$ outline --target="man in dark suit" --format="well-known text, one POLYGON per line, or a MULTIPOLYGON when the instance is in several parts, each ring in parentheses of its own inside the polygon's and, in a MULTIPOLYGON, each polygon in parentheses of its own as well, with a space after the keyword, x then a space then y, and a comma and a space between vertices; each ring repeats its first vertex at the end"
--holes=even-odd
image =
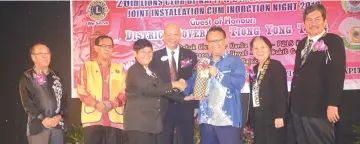
MULTIPOLYGON (((196 53, 188 49, 180 48, 179 44, 181 37, 181 31, 179 27, 173 24, 169 24, 164 31, 164 41, 167 47, 155 52, 153 58, 151 65, 152 68, 161 78, 163 82, 170 82, 175 81, 181 79, 187 79, 191 77, 193 72, 194 67, 197 63, 197 58, 196 53)), ((193 144, 194 126, 194 116, 197 112, 195 108, 197 109, 198 105, 198 101, 193 101, 189 102, 179 103, 173 101, 162 97, 161 102, 161 107, 163 122, 162 144, 173 144, 174 132, 176 129, 176 135, 178 144, 193 144)), ((182 93, 178 92, 174 92, 174 95, 185 95, 182 93)))
POLYGON ((305 28, 309 36, 300 41, 297 48, 294 72, 291 89, 291 109, 293 121, 297 142, 299 144, 335 144, 334 125, 339 119, 338 109, 339 99, 343 90, 343 86, 345 75, 345 51, 343 41, 337 34, 326 33, 325 29, 326 21, 326 10, 323 5, 319 4, 309 6, 305 9, 303 17, 305 28))

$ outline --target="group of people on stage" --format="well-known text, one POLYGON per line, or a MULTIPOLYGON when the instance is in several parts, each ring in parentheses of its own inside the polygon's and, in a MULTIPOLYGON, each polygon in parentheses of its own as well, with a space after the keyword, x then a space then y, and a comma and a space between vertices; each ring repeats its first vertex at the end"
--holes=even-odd
MULTIPOLYGON (((179 46, 182 34, 180 28, 174 24, 170 24, 165 28, 163 37, 166 47, 155 52, 151 42, 145 39, 139 39, 132 45, 136 62, 126 71, 121 65, 111 61, 114 42, 110 36, 102 35, 95 39, 96 60, 85 62, 78 73, 77 88, 78 96, 82 102, 81 119, 84 130, 85 144, 119 144, 123 142, 123 135, 127 135, 130 144, 173 144, 175 134, 178 144, 194 144, 194 121, 196 116, 200 126, 201 144, 242 144, 242 127, 249 126, 254 128, 255 144, 287 144, 286 138, 291 132, 295 136, 297 144, 335 144, 334 125, 340 119, 338 111, 339 99, 342 91, 345 74, 345 51, 343 41, 338 35, 326 32, 326 10, 322 4, 314 4, 304 10, 303 20, 308 36, 302 39, 297 46, 293 76, 290 95, 288 95, 286 70, 280 61, 271 58, 272 43, 266 36, 255 36, 250 43, 250 49, 258 63, 249 71, 250 83, 250 102, 242 102, 241 90, 245 82, 246 70, 241 58, 227 53, 227 39, 226 32, 219 26, 210 27, 206 35, 206 43, 208 47, 210 64, 207 66, 209 78, 204 98, 196 97, 193 94, 197 75, 195 70, 197 66, 198 60, 196 53, 190 50, 179 46), (290 123, 293 128, 293 132, 286 128, 290 123), (248 110, 244 111, 244 103, 249 105, 248 110)), ((62 84, 62 80, 57 72, 49 68, 51 53, 46 44, 39 43, 31 46, 31 57, 35 66, 23 73, 19 86, 23 105, 28 116, 27 135, 30 144, 63 144, 66 125, 64 121, 67 117, 66 96, 62 84)))

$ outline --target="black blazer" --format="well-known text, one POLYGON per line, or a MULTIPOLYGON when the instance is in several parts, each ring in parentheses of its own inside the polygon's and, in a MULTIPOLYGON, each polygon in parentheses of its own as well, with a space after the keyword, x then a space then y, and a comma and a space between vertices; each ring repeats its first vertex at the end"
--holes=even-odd
MULTIPOLYGON (((131 130, 140 131, 150 133, 160 133, 162 130, 162 122, 160 112, 160 97, 172 92, 172 87, 171 83, 163 83, 159 77, 155 77, 149 76, 146 72, 145 68, 139 63, 137 62, 129 68, 126 81, 126 91, 125 89, 127 100, 124 112, 124 129, 128 131, 131 130)), ((183 97, 178 97, 170 95, 172 100, 181 102, 183 99, 183 97)))
MULTIPOLYGON (((179 48, 179 52, 178 69, 177 73, 178 79, 185 79, 185 80, 189 79, 192 75, 194 70, 194 67, 197 63, 197 57, 196 53, 190 50, 182 48, 179 48), (186 59, 191 60, 191 65, 190 65, 186 67, 181 67, 181 61, 185 60, 186 59)), ((167 53, 166 48, 164 48, 154 52, 153 59, 151 63, 151 67, 165 83, 167 82, 171 82, 170 71, 169 62, 169 58, 166 60, 162 59, 163 56, 167 56, 167 53)), ((188 102, 184 102, 184 103, 189 110, 193 112, 193 109, 198 107, 198 101, 192 101, 188 102)), ((161 103, 161 107, 164 117, 169 101, 168 99, 163 99, 161 103)), ((174 93, 174 95, 186 96, 183 93, 174 93)), ((186 111, 188 110, 183 110, 186 111)))
MULTIPOLYGON (((259 92, 260 106, 255 109, 259 109, 262 118, 260 119, 266 124, 274 124, 274 120, 277 118, 285 118, 287 110, 288 105, 287 100, 288 98, 287 79, 286 71, 284 67, 280 62, 276 60, 271 59, 266 72, 263 78, 259 88, 259 92)), ((250 79, 250 98, 251 96, 250 103, 250 120, 254 120, 255 117, 254 112, 255 108, 253 107, 252 98, 252 91, 254 79, 250 79)), ((257 74, 259 65, 254 65, 254 73, 257 74)))
POLYGON ((295 64, 290 96, 291 98, 291 110, 301 116, 314 117, 326 117, 327 106, 338 106, 340 97, 343 90, 344 81, 345 75, 345 51, 344 44, 342 38, 335 34, 327 33, 326 35, 318 40, 319 41, 323 40, 328 47, 328 51, 330 55, 331 59, 326 63, 326 53, 323 51, 319 51, 311 52, 303 65, 301 67, 301 51, 304 49, 307 38, 303 38, 299 43, 297 48, 295 64))

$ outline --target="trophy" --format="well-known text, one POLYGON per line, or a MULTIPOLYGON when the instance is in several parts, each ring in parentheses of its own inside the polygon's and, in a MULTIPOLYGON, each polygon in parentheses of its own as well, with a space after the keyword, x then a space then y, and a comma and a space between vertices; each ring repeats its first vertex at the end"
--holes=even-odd
POLYGON ((193 95, 196 99, 203 99, 205 95, 207 87, 208 87, 208 81, 210 76, 209 75, 209 69, 208 67, 210 63, 210 60, 207 58, 200 58, 196 66, 196 72, 197 70, 195 84, 194 88, 193 95))

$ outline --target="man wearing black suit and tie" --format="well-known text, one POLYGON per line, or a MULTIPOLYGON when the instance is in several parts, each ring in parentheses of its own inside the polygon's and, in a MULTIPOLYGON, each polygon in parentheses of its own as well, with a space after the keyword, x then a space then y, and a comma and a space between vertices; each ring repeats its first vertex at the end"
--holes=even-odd
POLYGON ((334 127, 334 123, 340 119, 338 111, 339 101, 342 92, 345 75, 345 50, 342 38, 335 34, 330 33, 326 33, 325 29, 326 21, 326 10, 323 5, 319 4, 309 6, 305 9, 303 17, 305 28, 308 34, 308 37, 303 38, 299 43, 297 48, 294 72, 291 89, 291 109, 297 144, 335 144, 334 127))
MULTIPOLYGON (((164 41, 167 47, 154 52, 153 59, 151 65, 152 69, 159 75, 163 82, 170 82, 182 79, 186 80, 192 76, 193 71, 194 67, 197 63, 197 58, 196 53, 188 49, 180 48, 179 44, 181 37, 181 31, 178 26, 173 24, 169 24, 164 31, 164 41)), ((194 116, 197 113, 198 101, 193 101, 181 103, 178 103, 170 100, 165 97, 161 98, 161 107, 163 122, 163 132, 161 136, 162 144, 173 144, 174 132, 176 128, 176 135, 178 144, 193 144, 194 126, 194 116)), ((184 94, 174 90, 173 94, 185 96, 184 94)))

